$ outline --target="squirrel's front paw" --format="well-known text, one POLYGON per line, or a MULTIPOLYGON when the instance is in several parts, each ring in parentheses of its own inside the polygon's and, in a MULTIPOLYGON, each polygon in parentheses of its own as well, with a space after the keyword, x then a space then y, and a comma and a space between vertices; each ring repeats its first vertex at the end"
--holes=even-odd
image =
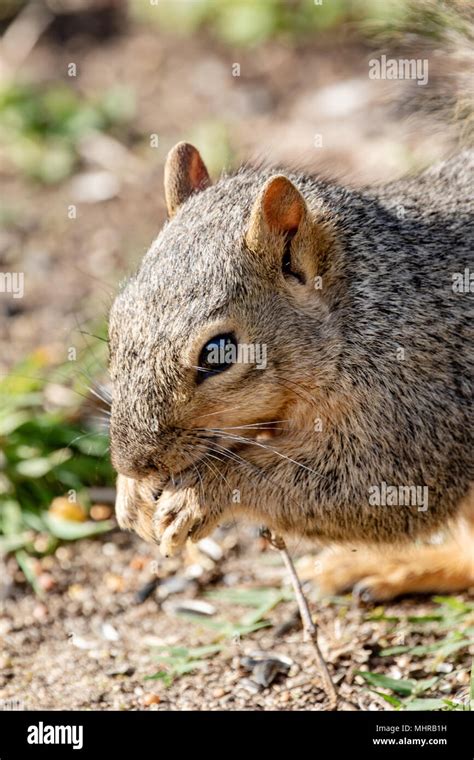
POLYGON ((164 490, 159 499, 153 520, 153 529, 156 540, 160 542, 160 551, 165 556, 171 556, 184 546, 185 542, 189 537, 193 541, 197 541, 209 534, 217 524, 218 515, 212 514, 202 503, 195 488, 181 488, 177 490, 164 490))
POLYGON ((117 493, 115 506, 117 519, 120 527, 124 529, 132 530, 147 541, 153 541, 154 539, 152 523, 155 507, 150 489, 145 484, 119 474, 117 481, 117 493))

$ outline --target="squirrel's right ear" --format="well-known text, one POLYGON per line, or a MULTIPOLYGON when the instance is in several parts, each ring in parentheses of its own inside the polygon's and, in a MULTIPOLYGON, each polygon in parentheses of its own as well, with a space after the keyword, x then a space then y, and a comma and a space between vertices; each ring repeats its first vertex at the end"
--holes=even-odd
POLYGON ((164 183, 166 203, 169 216, 174 216, 178 209, 189 197, 193 193, 205 189, 211 185, 211 181, 205 165, 197 149, 189 143, 181 142, 173 147, 168 154, 165 165, 164 174, 164 183))
POLYGON ((306 203, 299 191, 288 178, 283 175, 276 175, 267 181, 260 192, 254 204, 246 237, 247 244, 252 249, 265 239, 270 231, 283 234, 291 233, 295 235, 306 216, 306 203))

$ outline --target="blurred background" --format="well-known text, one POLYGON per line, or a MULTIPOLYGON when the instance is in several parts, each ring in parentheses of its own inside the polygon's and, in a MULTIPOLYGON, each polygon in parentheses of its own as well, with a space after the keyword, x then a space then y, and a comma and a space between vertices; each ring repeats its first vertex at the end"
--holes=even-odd
MULTIPOLYGON (((113 530, 113 475, 107 456, 107 312, 119 283, 136 266, 165 219, 162 172, 167 150, 180 139, 197 145, 214 177, 247 161, 265 161, 319 173, 353 185, 386 181, 427 166, 457 148, 460 131, 458 125, 473 61, 465 44, 471 33, 465 17, 466 3, 395 0, 158 0, 0 0, 0 272, 24 273, 24 297, 0 292, 0 547, 5 559, 4 596, 34 592, 40 598, 61 587, 60 575, 77 558, 73 542, 113 530), (425 87, 409 80, 370 80, 367 62, 383 53, 397 57, 429 58, 429 82, 425 87)), ((27 607, 30 622, 48 615, 48 608, 27 607)), ((103 574, 103 555, 96 574, 103 574)))

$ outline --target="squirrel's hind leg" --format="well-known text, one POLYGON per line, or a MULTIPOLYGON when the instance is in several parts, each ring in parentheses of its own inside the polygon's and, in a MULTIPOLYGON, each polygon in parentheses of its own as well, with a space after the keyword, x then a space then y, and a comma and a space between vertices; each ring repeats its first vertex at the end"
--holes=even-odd
POLYGON ((299 569, 300 576, 313 579, 323 595, 342 593, 351 590, 364 601, 381 601, 412 593, 449 593, 465 590, 474 585, 474 515, 465 514, 442 543, 405 546, 395 549, 369 547, 326 549, 309 563, 299 569))

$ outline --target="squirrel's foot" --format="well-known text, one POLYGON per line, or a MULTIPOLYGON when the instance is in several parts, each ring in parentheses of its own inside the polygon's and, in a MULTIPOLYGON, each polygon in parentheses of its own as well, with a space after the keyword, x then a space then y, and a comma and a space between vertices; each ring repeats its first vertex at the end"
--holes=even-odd
POLYGON ((159 498, 158 505, 153 518, 153 529, 155 540, 159 541, 161 553, 165 556, 171 556, 183 547, 189 537, 194 543, 209 534, 217 524, 217 517, 204 507, 194 488, 181 488, 177 490, 165 490, 159 498))
POLYGON ((347 593, 352 590, 353 595, 358 601, 367 603, 385 601, 413 590, 409 587, 408 580, 413 577, 414 562, 407 561, 407 557, 394 557, 390 552, 385 556, 378 550, 371 547, 360 547, 356 549, 342 548, 325 550, 315 558, 312 574, 308 568, 303 568, 302 577, 310 576, 323 596, 347 593))
POLYGON ((301 577, 311 578, 318 586, 322 594, 327 595, 347 592, 352 589, 354 596, 362 602, 375 602, 384 601, 412 593, 448 593, 466 589, 474 583, 474 563, 472 557, 472 543, 451 540, 439 545, 423 545, 382 551, 371 547, 360 547, 356 550, 346 549, 326 550, 313 559, 312 570, 307 566, 298 568, 301 577))

